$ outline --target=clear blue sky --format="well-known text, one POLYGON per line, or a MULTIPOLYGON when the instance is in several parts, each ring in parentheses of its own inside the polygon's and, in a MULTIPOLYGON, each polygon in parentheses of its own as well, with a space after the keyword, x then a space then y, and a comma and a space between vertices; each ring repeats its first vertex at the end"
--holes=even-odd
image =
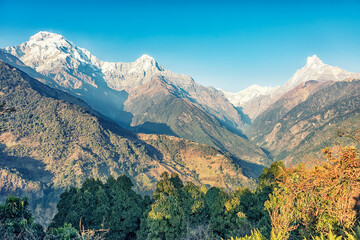
POLYGON ((296 70, 304 65, 307 57, 316 53, 325 63, 338 66, 349 71, 360 72, 360 0, 352 1, 304 1, 250 1, 187 1, 158 1, 154 0, 144 1, 114 1, 102 0, 92 1, 60 0, 34 1, 0 0, 0 47, 20 44, 40 30, 52 31, 61 34, 79 46, 86 48, 101 60, 112 61, 133 61, 144 53, 154 57, 162 66, 175 72, 189 74, 198 82, 204 85, 209 85, 229 91, 238 91, 252 84, 267 85, 279 85, 288 80, 296 70))

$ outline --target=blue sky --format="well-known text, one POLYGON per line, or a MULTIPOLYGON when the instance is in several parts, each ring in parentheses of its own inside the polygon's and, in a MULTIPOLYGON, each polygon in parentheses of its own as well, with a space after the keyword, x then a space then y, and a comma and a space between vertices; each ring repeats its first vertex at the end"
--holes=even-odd
POLYGON ((338 66, 349 71, 360 72, 360 0, 352 1, 304 1, 210 1, 154 1, 112 1, 104 0, 72 1, 68 0, 56 1, 34 1, 0 0, 0 47, 20 44, 39 31, 44 30, 59 33, 79 46, 86 48, 101 60, 112 61, 133 61, 144 53, 154 57, 162 66, 175 72, 189 74, 198 82, 204 85, 209 85, 229 91, 238 91, 253 84, 266 85, 280 85, 289 79, 297 69, 304 65, 307 57, 316 54, 326 63, 338 66))

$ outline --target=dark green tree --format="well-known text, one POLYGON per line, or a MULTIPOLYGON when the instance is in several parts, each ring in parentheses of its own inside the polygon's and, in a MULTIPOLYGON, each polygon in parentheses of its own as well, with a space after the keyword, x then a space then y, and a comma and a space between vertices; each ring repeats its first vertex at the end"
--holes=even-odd
POLYGON ((10 195, 6 200, 5 204, 0 205, 0 235, 2 239, 19 239, 29 240, 42 239, 44 236, 44 232, 42 226, 36 223, 35 222, 33 217, 28 208, 29 203, 27 198, 17 198, 10 195))
POLYGON ((50 227, 57 228, 64 226, 65 223, 70 223, 79 230, 80 223, 84 229, 92 229, 96 230, 103 229, 109 229, 105 237, 109 239, 135 239, 136 233, 140 225, 140 220, 145 210, 146 205, 143 198, 132 190, 133 185, 129 177, 121 176, 116 179, 110 177, 104 185, 101 181, 90 178, 86 180, 80 189, 71 188, 60 195, 60 200, 57 207, 59 212, 56 214, 50 227))
POLYGON ((63 227, 55 228, 51 228, 48 230, 44 239, 47 240, 80 240, 80 235, 77 229, 73 227, 72 226, 71 224, 67 224, 65 223, 63 227))
POLYGON ((210 226, 213 232, 217 235, 223 237, 225 237, 227 231, 226 226, 227 228, 227 224, 224 220, 225 207, 224 205, 227 200, 228 200, 228 196, 223 189, 212 187, 207 192, 205 197, 205 201, 206 205, 209 210, 210 226))
POLYGON ((182 199, 181 198, 183 194, 182 190, 183 184, 177 174, 173 174, 169 177, 168 173, 164 172, 161 176, 162 178, 157 185, 157 188, 153 197, 154 201, 142 219, 141 228, 138 235, 139 239, 180 239, 184 236, 186 228, 186 217, 182 199))
POLYGON ((110 239, 135 239, 136 235, 136 232, 139 228, 140 224, 140 220, 146 208, 146 204, 143 198, 132 190, 133 184, 129 178, 125 176, 119 176, 116 181, 114 178, 110 177, 105 185, 107 189, 108 194, 107 196, 110 203, 109 216, 108 224, 104 225, 109 227, 109 232, 106 236, 110 239))
POLYGON ((206 206, 204 196, 205 198, 206 191, 203 191, 203 189, 197 186, 193 183, 191 182, 187 182, 183 188, 183 201, 185 213, 187 218, 187 222, 190 227, 195 227, 199 225, 201 225, 208 224, 207 219, 208 212, 208 208, 206 206))

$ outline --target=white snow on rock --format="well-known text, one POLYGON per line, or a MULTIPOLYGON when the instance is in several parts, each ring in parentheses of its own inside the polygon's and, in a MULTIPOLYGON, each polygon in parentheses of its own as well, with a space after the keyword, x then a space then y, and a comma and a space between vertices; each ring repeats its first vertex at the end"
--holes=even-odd
MULTIPOLYGON (((156 74, 164 76, 172 83, 188 89, 194 87, 195 83, 191 77, 187 75, 174 73, 163 68, 155 59, 150 56, 145 54, 133 62, 111 62, 101 61, 87 50, 83 48, 78 47, 73 43, 67 40, 61 35, 44 31, 42 31, 30 37, 30 40, 17 46, 10 47, 6 47, 5 51, 17 57, 27 65, 42 73, 53 72, 63 68, 68 69, 79 69, 80 66, 88 66, 94 71, 100 72, 110 87, 116 90, 121 90, 135 87, 146 83, 156 74)), ((88 73, 82 68, 83 73, 92 77, 93 73, 88 73)))
POLYGON ((111 62, 101 61, 87 50, 83 48, 78 47, 73 43, 67 40, 61 35, 44 31, 42 31, 32 36, 28 41, 17 46, 7 47, 4 50, 20 59, 25 64, 40 73, 52 78, 60 87, 70 90, 86 89, 85 83, 97 88, 100 84, 103 87, 109 87, 117 91, 123 90, 128 91, 151 81, 154 76, 159 76, 169 84, 174 85, 181 93, 181 95, 186 97, 192 102, 196 102, 206 111, 220 119, 230 119, 237 126, 241 126, 241 119, 237 111, 231 103, 223 96, 222 92, 197 84, 189 75, 175 73, 165 69, 153 58, 148 55, 143 55, 133 62, 111 62))
POLYGON ((270 95, 280 87, 275 87, 267 86, 263 87, 255 84, 243 90, 236 93, 229 92, 223 91, 225 96, 226 96, 231 103, 235 106, 241 106, 241 104, 245 103, 257 97, 265 95, 270 95))
POLYGON ((297 71, 289 81, 280 88, 284 92, 292 89, 297 86, 301 83, 311 80, 322 81, 340 81, 344 80, 348 78, 358 78, 359 74, 352 73, 342 69, 338 67, 325 64, 315 55, 307 58, 306 65, 302 68, 297 70, 297 71))
POLYGON ((350 78, 360 78, 360 74, 352 73, 335 66, 328 65, 322 62, 322 60, 315 55, 307 58, 306 65, 302 68, 297 70, 291 79, 283 85, 274 87, 269 86, 265 87, 262 87, 258 85, 253 85, 243 90, 236 93, 227 92, 223 91, 225 95, 233 105, 238 107, 252 100, 257 97, 262 96, 269 96, 271 95, 276 96, 284 93, 294 88, 300 84, 310 80, 323 81, 341 81, 350 78))

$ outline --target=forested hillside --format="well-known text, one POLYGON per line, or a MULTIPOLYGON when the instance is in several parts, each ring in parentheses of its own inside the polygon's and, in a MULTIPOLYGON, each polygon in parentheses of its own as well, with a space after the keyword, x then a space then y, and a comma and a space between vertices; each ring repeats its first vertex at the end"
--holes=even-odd
POLYGON ((58 90, 53 89, 28 76, 10 65, 0 63, 0 101, 6 101, 7 107, 16 107, 16 112, 10 114, 1 123, 3 128, 8 130, 0 135, 2 161, 0 162, 2 185, 1 196, 3 200, 8 193, 21 193, 38 200, 30 201, 32 209, 40 217, 43 224, 51 219, 58 194, 65 188, 72 186, 80 186, 86 178, 93 177, 106 180, 110 174, 115 177, 122 175, 130 176, 136 183, 136 190, 144 194, 153 192, 162 172, 166 171, 178 173, 183 180, 233 189, 239 186, 253 186, 256 174, 249 164, 221 152, 211 147, 179 138, 155 135, 137 135, 116 125, 93 110, 80 100, 58 90))
POLYGON ((360 169, 358 149, 352 146, 338 145, 335 149, 326 148, 322 150, 326 160, 316 166, 307 169, 302 163, 294 168, 285 168, 283 162, 275 162, 260 175, 258 187, 252 191, 247 188, 239 188, 230 192, 218 187, 198 186, 190 182, 183 182, 176 173, 163 172, 152 197, 139 195, 134 191, 131 179, 125 176, 109 177, 106 182, 91 178, 87 179, 80 188, 72 187, 61 194, 57 207, 57 212, 46 232, 42 232, 42 227, 35 222, 28 210, 28 200, 10 197, 0 207, 0 234, 9 238, 20 239, 139 239, 180 240, 201 239, 276 240, 296 239, 337 240, 354 240, 360 238, 359 214, 360 184, 360 169))

